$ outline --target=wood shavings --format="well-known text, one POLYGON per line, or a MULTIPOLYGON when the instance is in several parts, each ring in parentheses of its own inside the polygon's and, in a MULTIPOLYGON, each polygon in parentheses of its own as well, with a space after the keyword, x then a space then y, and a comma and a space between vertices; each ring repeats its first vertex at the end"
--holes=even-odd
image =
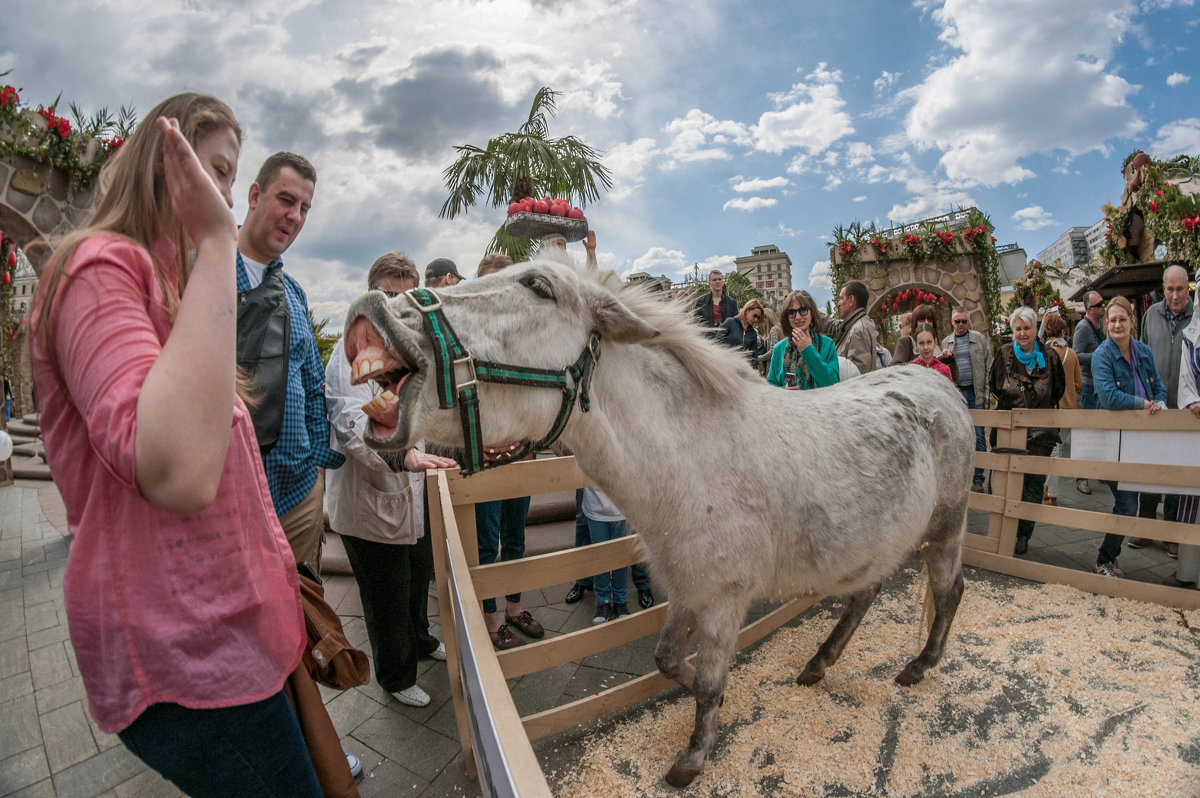
POLYGON ((1091 595, 1065 586, 1031 584, 971 572, 942 663, 914 688, 901 688, 891 681, 915 652, 913 628, 919 619, 923 585, 910 570, 907 584, 881 594, 842 656, 816 687, 798 687, 794 680, 839 617, 842 607, 829 600, 808 612, 800 624, 779 630, 730 673, 717 745, 699 778, 682 793, 661 781, 692 729, 695 704, 689 697, 655 703, 625 719, 583 733, 573 766, 551 780, 557 795, 583 797, 624 795, 675 796, 824 795, 932 796, 954 794, 1060 796, 1099 795, 1195 795, 1200 781, 1200 639, 1200 611, 1181 612, 1130 600, 1091 595))

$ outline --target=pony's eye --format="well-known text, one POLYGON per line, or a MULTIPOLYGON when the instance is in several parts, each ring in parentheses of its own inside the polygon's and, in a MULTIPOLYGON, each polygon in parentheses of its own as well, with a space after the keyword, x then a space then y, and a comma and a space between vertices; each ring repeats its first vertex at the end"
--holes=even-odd
POLYGON ((551 300, 555 300, 555 296, 549 282, 542 277, 537 275, 533 275, 523 278, 520 282, 531 290, 541 298, 551 300))

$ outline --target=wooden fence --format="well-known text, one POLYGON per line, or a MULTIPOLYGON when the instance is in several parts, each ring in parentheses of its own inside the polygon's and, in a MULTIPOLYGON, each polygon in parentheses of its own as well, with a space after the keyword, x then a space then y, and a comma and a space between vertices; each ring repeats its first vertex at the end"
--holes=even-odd
MULTIPOLYGON (((609 623, 551 637, 503 652, 494 651, 484 621, 479 599, 557 585, 640 561, 636 535, 599 544, 483 566, 478 564, 474 509, 477 502, 570 490, 591 484, 569 457, 516 463, 467 478, 450 471, 429 472, 427 486, 439 600, 455 716, 467 774, 480 780, 486 796, 547 796, 551 794, 529 741, 600 718, 649 697, 675 684, 655 672, 561 706, 527 716, 519 715, 505 681, 596 654, 659 631, 666 613, 665 603, 609 623)), ((967 534, 963 563, 1035 581, 1068 584, 1090 592, 1154 602, 1188 609, 1200 607, 1200 592, 1113 578, 1012 557, 1019 519, 1183 543, 1200 544, 1200 526, 1127 517, 1020 501, 1023 473, 1038 473, 1093 480, 1119 480, 1136 474, 1138 482, 1182 486, 1200 485, 1200 467, 1086 461, 991 452, 975 454, 976 465, 992 471, 992 494, 971 493, 969 508, 990 513, 986 534, 967 534)), ((1186 411, 1165 411, 1152 416, 1143 413, 1100 411, 971 411, 976 423, 997 430, 996 449, 1023 451, 1029 427, 1177 431, 1200 431, 1200 423, 1186 411)), ((789 601, 743 629, 738 638, 739 649, 761 639, 819 600, 810 597, 789 601)))

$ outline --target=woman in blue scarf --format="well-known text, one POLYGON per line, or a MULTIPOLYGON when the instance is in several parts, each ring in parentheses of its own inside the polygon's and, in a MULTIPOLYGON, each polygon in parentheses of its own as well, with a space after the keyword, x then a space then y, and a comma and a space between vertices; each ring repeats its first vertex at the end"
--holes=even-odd
MULTIPOLYGON (((1060 358, 1052 348, 1044 346, 1036 339, 1037 319, 1034 309, 1022 306, 1011 315, 1013 342, 1003 346, 994 361, 991 376, 991 390, 997 399, 996 406, 998 410, 1056 408, 1065 390, 1065 377, 1060 358)), ((1061 442, 1057 428, 1030 428, 1026 446, 1030 455, 1049 456, 1055 444, 1061 442)), ((1024 474, 1021 501, 1041 504, 1046 478, 1045 474, 1024 474)), ((1014 553, 1018 555, 1026 554, 1035 523, 1031 520, 1021 519, 1018 524, 1017 537, 1014 553)))
MULTIPOLYGON (((1093 353, 1091 367, 1099 408, 1113 410, 1144 410, 1150 414, 1166 408, 1166 388, 1157 371, 1153 354, 1149 346, 1135 339, 1136 322, 1131 304, 1121 295, 1109 300, 1105 315, 1108 336, 1093 353)), ((1104 576, 1125 577, 1117 562, 1124 536, 1107 532, 1098 553, 1095 572, 1104 576)), ((1137 516, 1139 492, 1118 490, 1116 482, 1105 481, 1114 496, 1113 513, 1117 515, 1137 516)))

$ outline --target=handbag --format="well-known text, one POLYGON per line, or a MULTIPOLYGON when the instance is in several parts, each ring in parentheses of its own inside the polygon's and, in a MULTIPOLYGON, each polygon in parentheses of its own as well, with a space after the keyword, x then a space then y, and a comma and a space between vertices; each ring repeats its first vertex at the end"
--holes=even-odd
POLYGON ((298 576, 308 642, 301 663, 314 680, 331 688, 344 689, 368 684, 370 680, 370 665, 366 654, 349 643, 346 637, 339 617, 324 599, 323 585, 301 572, 298 576))

